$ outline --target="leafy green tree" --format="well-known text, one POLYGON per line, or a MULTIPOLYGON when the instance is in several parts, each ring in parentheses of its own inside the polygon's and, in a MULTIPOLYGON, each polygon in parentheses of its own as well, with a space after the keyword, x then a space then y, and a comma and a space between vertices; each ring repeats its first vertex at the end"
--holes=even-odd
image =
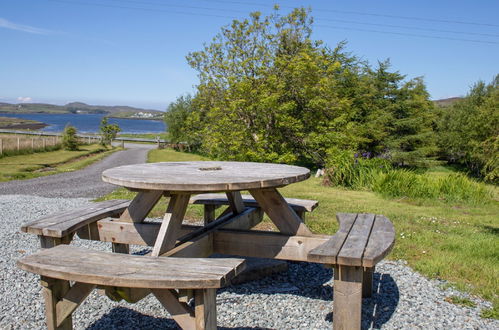
POLYGON ((101 121, 100 126, 101 144, 104 146, 110 145, 113 139, 115 139, 117 135, 121 130, 119 126, 116 124, 109 124, 108 121, 107 117, 103 117, 101 121))
POLYGON ((449 162, 463 165, 469 169, 473 174, 481 176, 489 181, 498 183, 499 179, 499 106, 499 74, 489 85, 481 81, 475 84, 464 99, 455 103, 451 107, 440 110, 441 114, 438 124, 439 137, 438 142, 442 154, 449 162))
POLYGON ((429 164, 436 149, 432 130, 433 118, 433 105, 421 79, 404 81, 405 77, 397 72, 389 72, 389 62, 381 62, 376 70, 346 51, 344 41, 331 50, 322 43, 311 39, 312 21, 307 10, 299 8, 284 16, 275 13, 264 18, 258 12, 250 14, 250 19, 232 21, 231 25, 223 28, 203 50, 191 53, 187 57, 189 64, 198 71, 200 82, 188 111, 179 111, 181 127, 173 129, 197 143, 200 151, 214 158, 236 160, 293 163, 309 166, 325 166, 334 153, 346 150, 388 155, 395 164, 406 166, 423 166, 429 164))
POLYGON ((67 125, 64 130, 62 136, 62 144, 64 149, 67 150, 73 151, 78 150, 79 142, 78 144, 78 139, 76 135, 77 131, 75 127, 70 125, 67 125))
POLYGON ((195 110, 186 121, 196 130, 191 132, 201 141, 201 149, 212 157, 225 159, 293 163, 312 165, 324 165, 328 148, 334 145, 350 148, 356 148, 357 139, 352 121, 353 110, 347 97, 341 96, 338 91, 338 83, 347 70, 346 64, 339 61, 340 57, 349 58, 340 45, 337 49, 330 50, 317 41, 310 40, 312 22, 305 9, 297 9, 286 16, 273 15, 262 18, 259 13, 252 13, 249 20, 239 21, 235 20, 229 27, 225 27, 204 50, 189 54, 188 59, 192 67, 198 70, 200 81, 194 103, 195 110))
POLYGON ((174 102, 170 103, 164 116, 164 120, 166 124, 169 138, 172 142, 177 143, 182 142, 186 142, 191 145, 198 145, 197 141, 194 140, 192 135, 189 132, 187 120, 188 116, 192 113, 193 109, 192 100, 192 95, 185 95, 177 98, 174 102))

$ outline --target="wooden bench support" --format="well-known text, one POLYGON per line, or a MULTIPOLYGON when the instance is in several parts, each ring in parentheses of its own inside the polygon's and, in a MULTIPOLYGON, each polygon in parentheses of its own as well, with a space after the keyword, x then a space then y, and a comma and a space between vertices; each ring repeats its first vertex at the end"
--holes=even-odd
POLYGON ((163 258, 144 256, 126 256, 114 253, 96 251, 68 245, 61 245, 50 249, 45 249, 19 260, 17 264, 21 269, 41 275, 46 305, 46 319, 49 330, 62 329, 72 329, 71 315, 95 287, 117 286, 152 292, 183 329, 216 330, 216 289, 223 286, 244 269, 244 260, 239 259, 193 258, 163 258), (179 301, 179 294, 173 289, 193 289, 195 306, 191 308, 184 302, 179 301))
POLYGON ((375 271, 375 267, 366 267, 363 272, 362 293, 362 297, 364 298, 368 298, 372 297, 373 287, 373 276, 375 271))
POLYGON ((351 329, 360 329, 361 323, 362 292, 363 272, 363 267, 335 265, 334 268, 334 283, 333 320, 333 327, 335 330, 340 329, 350 330, 351 329))

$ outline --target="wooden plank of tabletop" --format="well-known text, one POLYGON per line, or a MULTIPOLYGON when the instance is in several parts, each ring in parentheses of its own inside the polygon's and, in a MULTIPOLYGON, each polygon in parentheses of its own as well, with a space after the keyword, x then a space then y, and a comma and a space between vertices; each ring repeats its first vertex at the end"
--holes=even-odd
POLYGON ((310 171, 302 167, 288 165, 244 162, 196 161, 198 162, 168 162, 128 165, 109 169, 103 172, 102 177, 103 181, 131 188, 169 191, 202 192, 233 191, 251 189, 257 189, 269 187, 278 187, 307 179, 310 175, 310 171))

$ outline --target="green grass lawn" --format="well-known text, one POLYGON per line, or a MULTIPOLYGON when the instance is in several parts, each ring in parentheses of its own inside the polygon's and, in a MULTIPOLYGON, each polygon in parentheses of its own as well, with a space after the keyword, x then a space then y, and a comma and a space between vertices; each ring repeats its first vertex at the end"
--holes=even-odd
MULTIPOLYGON (((338 228, 335 216, 336 212, 362 212, 383 214, 392 220, 396 230, 396 242, 389 259, 405 259, 412 268, 431 278, 440 278, 450 281, 456 288, 473 293, 493 302, 495 308, 486 312, 486 316, 498 318, 499 302, 498 292, 499 284, 499 203, 497 199, 486 205, 474 206, 445 203, 441 201, 427 201, 404 199, 386 199, 372 192, 347 190, 339 188, 322 186, 320 179, 312 178, 280 189, 284 197, 290 197, 319 200, 319 206, 315 211, 307 215, 307 224, 311 230, 317 233, 334 234, 338 228)), ((171 161, 208 160, 202 156, 166 150, 152 150, 149 155, 149 162, 171 161)), ((132 198, 136 194, 120 189, 105 198, 132 198)), ((202 215, 201 206, 190 206, 187 217, 200 219, 202 215)), ((167 206, 165 200, 155 210, 156 216, 161 216, 167 206)), ((444 170, 437 170, 438 175, 443 175, 444 170)))
POLYGON ((168 140, 168 133, 164 132, 166 133, 154 133, 134 134, 118 134, 118 137, 141 138, 146 139, 152 139, 154 140, 159 136, 161 140, 168 140))
POLYGON ((53 174, 63 172, 73 171, 84 167, 104 157, 118 149, 105 150, 101 145, 82 145, 78 151, 73 151, 61 150, 20 155, 4 157, 0 159, 0 181, 7 181, 17 179, 26 179, 53 174))

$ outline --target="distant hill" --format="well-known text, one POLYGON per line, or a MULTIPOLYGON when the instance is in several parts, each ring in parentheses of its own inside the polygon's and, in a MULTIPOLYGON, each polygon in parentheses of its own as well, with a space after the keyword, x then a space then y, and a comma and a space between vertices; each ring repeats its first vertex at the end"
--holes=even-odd
POLYGON ((464 98, 460 97, 452 97, 450 98, 436 100, 432 101, 435 103, 439 106, 443 107, 447 107, 452 105, 456 102, 464 98))
POLYGON ((58 105, 39 103, 22 103, 16 104, 4 103, 0 103, 0 113, 43 113, 62 114, 66 113, 85 114, 107 114, 111 117, 113 117, 147 119, 162 119, 164 114, 162 111, 138 108, 127 106, 112 106, 90 105, 80 102, 72 102, 65 105, 58 105))

